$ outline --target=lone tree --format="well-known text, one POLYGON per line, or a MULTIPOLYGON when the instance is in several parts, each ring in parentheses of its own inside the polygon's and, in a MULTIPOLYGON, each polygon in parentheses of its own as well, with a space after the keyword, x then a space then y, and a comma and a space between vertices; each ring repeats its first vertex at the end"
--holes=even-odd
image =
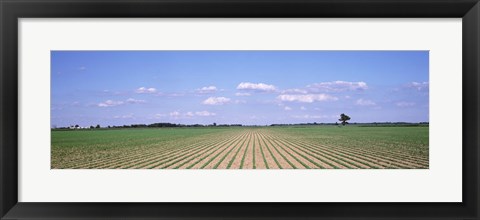
POLYGON ((349 123, 347 121, 351 119, 349 116, 344 114, 343 112, 340 116, 340 119, 337 120, 341 121, 343 126, 344 126, 349 123))

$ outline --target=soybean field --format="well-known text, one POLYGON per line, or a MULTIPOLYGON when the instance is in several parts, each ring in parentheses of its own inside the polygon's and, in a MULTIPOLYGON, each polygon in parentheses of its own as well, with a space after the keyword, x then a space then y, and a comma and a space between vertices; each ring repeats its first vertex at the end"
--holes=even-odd
POLYGON ((239 127, 161 128, 103 129, 81 130, 51 131, 51 169, 57 169, 429 169, 429 138, 428 126, 397 127, 329 126, 316 126, 239 127))

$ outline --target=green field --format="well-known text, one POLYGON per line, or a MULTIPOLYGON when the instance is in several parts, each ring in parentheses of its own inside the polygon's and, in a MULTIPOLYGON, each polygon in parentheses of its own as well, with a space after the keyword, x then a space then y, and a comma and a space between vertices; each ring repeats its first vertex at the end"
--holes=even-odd
POLYGON ((58 169, 429 169, 429 126, 416 126, 408 127, 394 126, 390 127, 378 126, 365 127, 352 125, 342 126, 311 126, 247 127, 211 127, 189 128, 142 128, 120 129, 66 130, 51 130, 51 169, 58 169))

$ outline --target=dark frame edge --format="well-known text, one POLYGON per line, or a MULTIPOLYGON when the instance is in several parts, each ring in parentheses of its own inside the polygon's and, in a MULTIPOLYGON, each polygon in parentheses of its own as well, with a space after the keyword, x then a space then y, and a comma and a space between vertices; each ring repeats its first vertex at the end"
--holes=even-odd
POLYGON ((463 90, 463 133, 463 157, 464 162, 462 175, 464 176, 463 191, 463 201, 470 205, 468 209, 471 215, 480 220, 479 210, 480 212, 480 174, 480 161, 479 136, 480 132, 479 128, 480 124, 480 39, 480 3, 477 3, 473 8, 466 13, 462 20, 462 54, 463 90), (475 191, 475 196, 467 195, 465 188, 469 187, 471 191, 475 191), (465 149, 469 144, 477 147, 472 149, 468 155, 465 149), (467 102, 475 102, 470 108, 465 108, 467 102), (467 120, 471 116, 473 117, 471 121, 467 120), (477 73, 475 74, 464 74, 466 73, 477 73), (475 179, 475 174, 477 174, 475 179))
POLYGON ((5 30, 17 30, 16 15, 10 14, 7 3, 2 0, 0 0, 0 20, 2 28, 0 39, 0 65, 1 69, 0 80, 0 135, 0 190, 0 219, 18 203, 18 172, 17 133, 18 103, 17 99, 18 95, 17 86, 17 49, 17 31, 11 32, 5 30))

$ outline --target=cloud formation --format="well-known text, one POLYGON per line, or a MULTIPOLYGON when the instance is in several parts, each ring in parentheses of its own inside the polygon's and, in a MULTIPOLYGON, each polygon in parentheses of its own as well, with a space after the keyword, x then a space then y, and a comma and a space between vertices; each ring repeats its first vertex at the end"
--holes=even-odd
POLYGON ((98 107, 112 107, 122 105, 125 103, 122 101, 118 101, 108 100, 104 102, 102 102, 97 104, 98 107))
POLYGON ((362 99, 358 99, 356 102, 357 105, 364 106, 375 106, 376 104, 376 103, 370 100, 362 99))
POLYGON ((262 83, 255 83, 245 82, 241 82, 237 87, 238 90, 249 90, 267 92, 272 92, 276 90, 276 87, 273 85, 266 84, 262 83))
POLYGON ((242 92, 238 92, 234 94, 236 95, 234 96, 250 96, 251 94, 250 93, 242 92))
POLYGON ((362 91, 368 89, 367 83, 361 81, 359 82, 338 81, 335 81, 331 82, 323 82, 312 84, 307 86, 310 90, 318 92, 333 92, 352 91, 362 91))
POLYGON ((199 111, 195 112, 195 115, 205 117, 210 116, 214 116, 217 114, 215 113, 214 113, 206 111, 199 111))
POLYGON ((419 91, 428 90, 429 88, 429 82, 412 82, 408 84, 407 87, 412 88, 413 88, 419 91))
POLYGON ((199 89, 195 90, 198 92, 196 93, 204 94, 211 93, 215 93, 218 89, 217 90, 216 86, 206 86, 208 87, 203 87, 199 89))
POLYGON ((327 94, 283 94, 276 97, 281 101, 294 102, 312 103, 318 101, 335 101, 339 99, 337 97, 331 96, 327 94))
POLYGON ((174 112, 170 112, 169 115, 172 117, 176 118, 180 116, 181 115, 180 112, 176 111, 172 111, 174 112))
POLYGON ((222 105, 230 102, 231 100, 230 98, 222 97, 209 97, 209 98, 203 101, 202 104, 207 105, 222 105))
POLYGON ((125 101, 128 103, 133 104, 137 104, 146 103, 146 101, 144 100, 140 100, 132 98, 130 98, 125 101))
POLYGON ((135 92, 141 94, 149 94, 156 93, 157 90, 155 88, 151 88, 142 87, 138 88, 135 92))
POLYGON ((308 92, 307 90, 303 89, 286 89, 288 90, 283 90, 282 93, 285 94, 307 94, 308 92))

